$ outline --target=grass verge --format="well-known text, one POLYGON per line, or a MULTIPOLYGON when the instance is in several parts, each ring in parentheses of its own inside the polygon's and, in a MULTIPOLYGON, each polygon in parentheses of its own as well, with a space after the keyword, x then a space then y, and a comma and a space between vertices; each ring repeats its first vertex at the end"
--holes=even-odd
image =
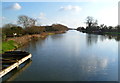
POLYGON ((12 40, 8 40, 10 41, 3 41, 2 44, 2 52, 0 53, 4 53, 4 52, 13 50, 17 49, 19 45, 14 41, 12 40))
POLYGON ((104 32, 107 34, 118 34, 119 36, 120 33, 114 32, 104 32))
POLYGON ((48 35, 54 35, 56 33, 48 33, 48 35))

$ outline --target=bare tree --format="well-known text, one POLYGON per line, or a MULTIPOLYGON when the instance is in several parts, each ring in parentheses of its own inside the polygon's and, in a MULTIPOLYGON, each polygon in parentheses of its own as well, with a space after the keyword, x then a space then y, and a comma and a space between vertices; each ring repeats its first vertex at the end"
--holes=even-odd
POLYGON ((93 26, 97 26, 98 23, 97 22, 99 21, 95 20, 94 19, 94 18, 90 16, 89 15, 86 19, 86 22, 85 22, 89 28, 93 26))
POLYGON ((31 27, 31 26, 35 26, 35 24, 36 20, 27 16, 19 16, 18 19, 18 24, 22 24, 24 28, 31 27))
POLYGON ((86 22, 85 22, 89 28, 90 26, 91 28, 93 21, 93 17, 88 16, 86 19, 86 22))
POLYGON ((98 20, 94 20, 96 21, 93 21, 92 26, 97 26, 98 24, 98 20))

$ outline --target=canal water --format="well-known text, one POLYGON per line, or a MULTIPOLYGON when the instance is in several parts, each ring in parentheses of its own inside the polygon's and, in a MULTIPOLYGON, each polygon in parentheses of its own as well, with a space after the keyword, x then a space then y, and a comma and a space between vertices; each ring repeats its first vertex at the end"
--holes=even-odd
POLYGON ((107 36, 97 35, 82 33, 78 31, 72 30, 70 30, 63 34, 50 35, 46 38, 44 39, 40 39, 37 41, 32 41, 27 45, 17 50, 24 50, 30 52, 33 56, 32 55, 32 60, 27 62, 22 68, 15 70, 11 72, 12 74, 9 79, 6 79, 6 76, 2 78, 5 79, 8 81, 117 81, 118 79, 118 41, 113 38, 109 37, 109 39, 107 36))

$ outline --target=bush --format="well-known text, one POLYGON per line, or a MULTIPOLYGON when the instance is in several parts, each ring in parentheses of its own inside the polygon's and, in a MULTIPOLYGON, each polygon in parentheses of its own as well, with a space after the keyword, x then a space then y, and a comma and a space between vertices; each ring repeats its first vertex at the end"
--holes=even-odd
POLYGON ((41 26, 32 26, 34 27, 29 27, 25 29, 26 33, 31 34, 39 34, 43 32, 45 32, 45 27, 41 26))
POLYGON ((45 26, 46 31, 49 31, 47 32, 52 31, 64 31, 69 29, 65 26, 60 24, 54 24, 51 26, 45 26))
POLYGON ((48 32, 53 31, 58 31, 55 29, 51 26, 45 26, 45 30, 48 32))
POLYGON ((59 24, 53 24, 52 26, 54 30, 59 31, 64 31, 68 29, 66 26, 59 24))
POLYGON ((24 28, 23 30, 22 27, 18 26, 14 27, 7 27, 3 28, 2 32, 4 33, 2 34, 7 36, 5 37, 14 37, 14 35, 12 34, 16 33, 16 36, 21 36, 25 34, 24 28))
POLYGON ((2 34, 2 40, 4 41, 6 38, 6 36, 3 32, 2 34))

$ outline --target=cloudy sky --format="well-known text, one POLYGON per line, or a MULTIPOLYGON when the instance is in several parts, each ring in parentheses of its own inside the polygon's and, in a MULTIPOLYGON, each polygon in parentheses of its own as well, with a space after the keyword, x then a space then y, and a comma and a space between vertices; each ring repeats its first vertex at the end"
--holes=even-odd
POLYGON ((2 2, 2 17, 1 15, 0 19, 2 19, 3 24, 0 25, 1 26, 5 24, 10 23, 16 24, 18 19, 17 20, 18 16, 22 15, 26 15, 35 19, 37 19, 37 25, 50 25, 54 23, 58 23, 63 24, 71 28, 76 28, 80 26, 85 26, 85 20, 87 16, 91 16, 98 20, 98 24, 105 24, 109 26, 116 26, 118 23, 118 0, 84 0, 85 1, 75 2, 2 2))

